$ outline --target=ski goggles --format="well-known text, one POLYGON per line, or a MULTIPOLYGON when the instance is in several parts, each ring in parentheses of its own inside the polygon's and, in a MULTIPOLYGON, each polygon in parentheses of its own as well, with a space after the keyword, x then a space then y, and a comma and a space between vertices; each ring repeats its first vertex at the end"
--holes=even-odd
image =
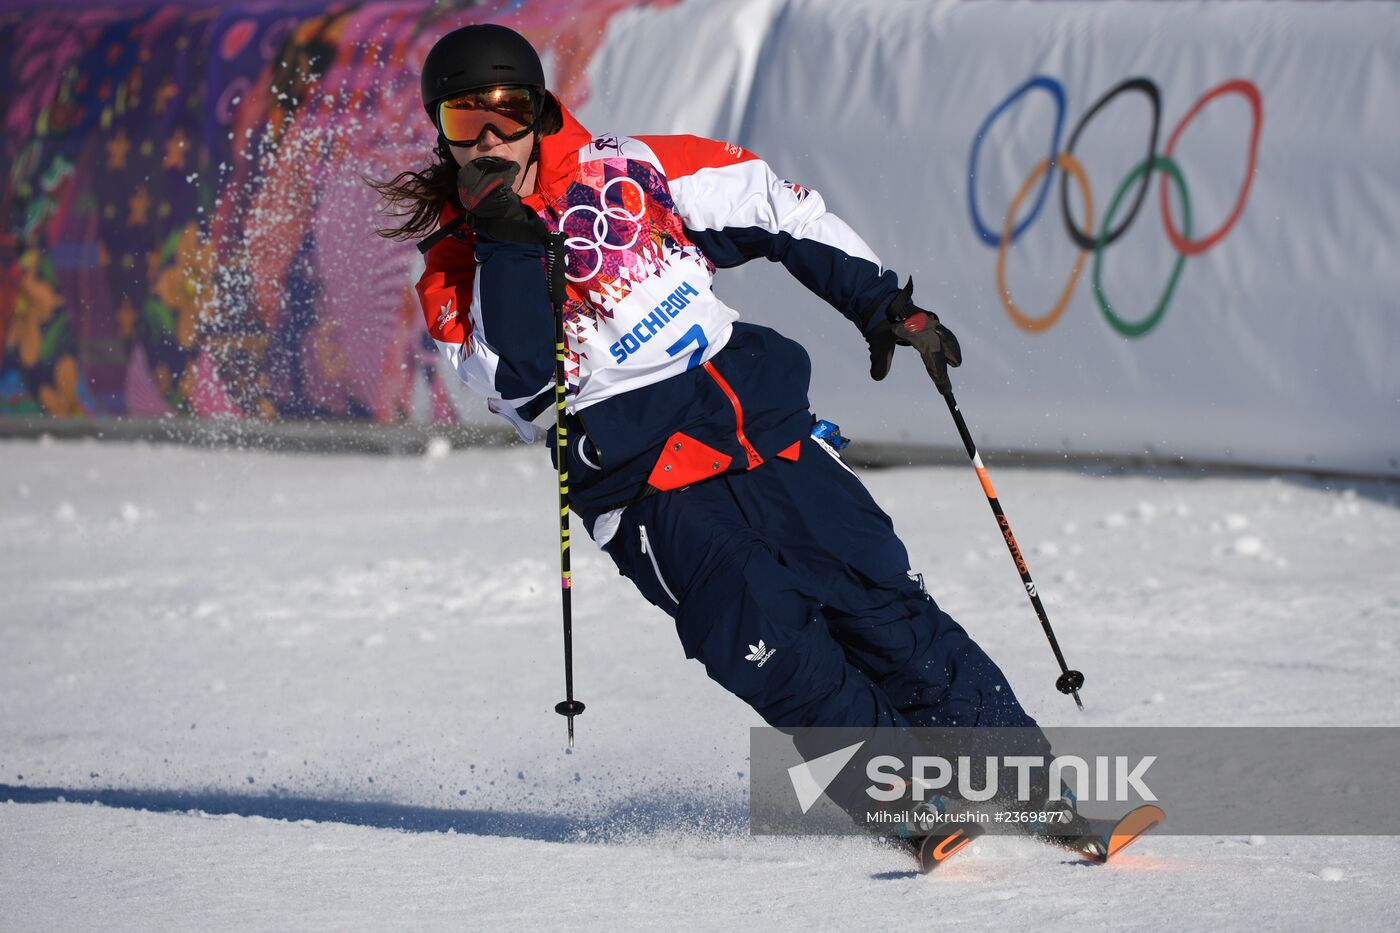
POLYGON ((466 146, 475 145, 488 128, 504 141, 515 141, 530 133, 536 126, 539 110, 536 92, 532 88, 516 86, 500 86, 470 91, 442 101, 437 106, 437 121, 439 130, 449 143, 466 146))

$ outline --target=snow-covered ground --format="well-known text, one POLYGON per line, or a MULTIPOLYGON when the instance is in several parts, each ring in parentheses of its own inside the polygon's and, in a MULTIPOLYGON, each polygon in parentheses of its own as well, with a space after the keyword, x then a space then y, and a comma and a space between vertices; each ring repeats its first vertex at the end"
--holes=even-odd
MULTIPOLYGON (((667 619, 643 601, 582 535, 574 553, 577 693, 588 705, 573 754, 552 704, 562 698, 554 480, 539 450, 433 451, 425 458, 290 455, 135 445, 6 442, 0 454, 0 929, 743 929, 1392 928, 1400 839, 1149 837, 1110 868, 1091 868, 1027 840, 988 837, 931 878, 913 875, 905 857, 862 840, 767 839, 746 834, 747 728, 759 720, 684 658, 667 619)), ((863 474, 894 519, 932 593, 1001 661, 1031 712, 1047 724, 1400 725, 1400 487, 1338 481, 997 469, 992 473, 1070 660, 1088 675, 1085 716, 1053 690, 1053 663, 969 468, 894 469, 863 474)))

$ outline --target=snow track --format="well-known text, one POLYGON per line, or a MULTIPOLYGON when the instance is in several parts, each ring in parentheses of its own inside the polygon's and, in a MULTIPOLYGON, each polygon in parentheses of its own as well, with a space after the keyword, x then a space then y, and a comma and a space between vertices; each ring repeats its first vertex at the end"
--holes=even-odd
MULTIPOLYGON (((980 928, 1382 928, 1396 895, 1400 839, 1149 837, 1109 868, 1093 868, 1023 839, 987 838, 931 879, 915 878, 905 857, 864 841, 749 838, 746 826, 748 711, 684 659, 668 620, 640 598, 580 532, 574 558, 577 695, 589 705, 572 755, 553 704, 562 697, 552 473, 540 450, 475 450, 421 458, 325 457, 116 444, 0 442, 0 905, 0 929, 325 929, 908 928, 916 924, 980 928)), ((1053 689, 1055 668, 970 468, 869 471, 862 475, 893 517, 932 593, 1002 664, 1029 710, 1048 725, 1400 725, 1400 491, 1394 486, 1308 480, 1014 470, 989 465, 1070 662, 1087 674, 1084 716, 1053 689)))

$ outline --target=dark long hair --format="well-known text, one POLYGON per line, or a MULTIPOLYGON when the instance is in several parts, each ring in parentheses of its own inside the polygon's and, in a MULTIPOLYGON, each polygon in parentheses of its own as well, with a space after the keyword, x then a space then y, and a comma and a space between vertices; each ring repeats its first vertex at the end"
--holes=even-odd
MULTIPOLYGON (((434 231, 445 204, 457 202, 456 180, 458 165, 440 138, 438 147, 434 151, 437 160, 420 171, 407 170, 388 181, 363 180, 378 193, 385 202, 380 212, 387 217, 402 222, 375 230, 379 236, 390 239, 416 239, 434 231)), ((538 130, 539 136, 553 135, 563 129, 563 115, 557 99, 547 90, 543 97, 538 130)))

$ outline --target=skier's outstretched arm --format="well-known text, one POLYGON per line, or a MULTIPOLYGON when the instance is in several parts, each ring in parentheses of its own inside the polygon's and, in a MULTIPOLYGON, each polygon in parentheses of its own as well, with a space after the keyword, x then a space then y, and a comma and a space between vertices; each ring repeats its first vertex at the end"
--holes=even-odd
POLYGON ((798 280, 866 332, 871 318, 880 318, 899 290, 896 274, 886 268, 870 246, 838 216, 828 211, 821 195, 813 189, 779 178, 762 158, 735 145, 693 136, 643 137, 663 163, 677 211, 685 223, 687 234, 715 265, 729 268, 762 256, 782 263, 798 280))
POLYGON ((677 210, 686 224, 687 234, 715 265, 728 268, 761 256, 780 262, 800 281, 857 325, 869 346, 872 379, 884 379, 896 345, 915 345, 940 391, 951 391, 946 369, 962 362, 957 340, 935 315, 918 307, 912 299, 912 280, 901 289, 897 277, 850 226, 827 209, 821 195, 813 189, 779 178, 761 158, 735 145, 693 136, 644 137, 664 166, 677 210))

